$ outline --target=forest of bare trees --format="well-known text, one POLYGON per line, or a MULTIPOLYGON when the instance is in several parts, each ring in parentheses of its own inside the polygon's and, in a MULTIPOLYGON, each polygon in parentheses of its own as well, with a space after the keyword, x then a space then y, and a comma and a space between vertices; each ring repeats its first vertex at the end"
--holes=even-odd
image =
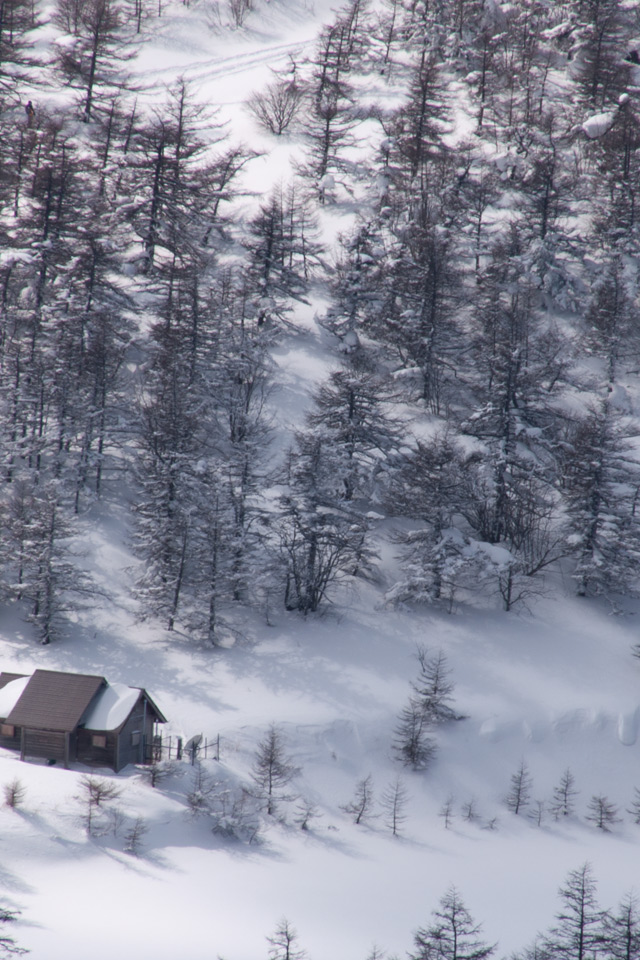
POLYGON ((56 58, 40 61, 31 40, 39 22, 31 0, 0 0, 0 457, 0 594, 32 621, 43 644, 63 633, 66 614, 89 599, 94 588, 75 547, 95 501, 126 503, 140 571, 130 586, 141 612, 171 632, 213 645, 233 626, 237 604, 274 604, 308 615, 318 610, 344 582, 376 577, 376 538, 385 517, 402 566, 387 602, 450 605, 490 597, 507 611, 543 592, 559 568, 580 595, 637 593, 640 554, 638 424, 626 387, 637 375, 640 335, 637 329, 639 233, 636 200, 640 130, 633 92, 638 79, 631 43, 640 32, 637 8, 610 0, 526 0, 512 5, 454 0, 349 0, 320 34, 313 52, 252 97, 246 108, 271 136, 295 138, 305 151, 291 182, 278 184, 246 217, 235 203, 254 150, 229 138, 215 113, 198 105, 186 80, 169 87, 153 110, 140 107, 130 64, 146 28, 163 10, 142 0, 58 0, 55 25, 66 38, 56 58), (284 452, 272 439, 273 350, 289 335, 299 302, 313 302, 317 290, 331 305, 317 318, 336 351, 334 370, 313 395, 307 418, 284 452), (25 114, 20 87, 38 72, 66 89, 66 105, 25 114), (358 213, 334 250, 319 242, 318 217, 358 195, 358 213), (365 90, 370 77, 394 90, 400 106, 372 103, 365 90), (361 163, 352 158, 365 135, 376 146, 361 163), (606 118, 598 129, 582 125, 588 117, 606 118))

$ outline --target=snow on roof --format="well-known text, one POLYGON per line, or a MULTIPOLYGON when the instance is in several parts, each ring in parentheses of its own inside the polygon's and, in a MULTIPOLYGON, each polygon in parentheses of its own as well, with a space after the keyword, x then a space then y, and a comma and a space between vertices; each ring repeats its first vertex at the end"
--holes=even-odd
POLYGON ((5 718, 9 715, 18 701, 31 678, 30 676, 25 676, 11 681, 0 689, 0 717, 5 718))
POLYGON ((141 692, 140 688, 135 688, 119 683, 113 683, 106 686, 101 692, 85 717, 84 722, 85 728, 95 730, 113 730, 118 728, 127 718, 139 697, 141 692))

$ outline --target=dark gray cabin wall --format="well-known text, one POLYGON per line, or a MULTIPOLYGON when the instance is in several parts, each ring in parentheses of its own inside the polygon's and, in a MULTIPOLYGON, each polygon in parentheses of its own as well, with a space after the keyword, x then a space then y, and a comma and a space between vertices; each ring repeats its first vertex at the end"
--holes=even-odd
POLYGON ((10 736, 0 734, 0 747, 13 750, 20 750, 21 740, 21 729, 18 727, 14 727, 15 732, 13 737, 8 737, 10 736))
MULTIPOLYGON (((22 728, 21 753, 22 758, 39 758, 48 760, 65 761, 66 756, 65 741, 66 733, 55 731, 33 730, 22 728)), ((73 758, 73 743, 70 752, 70 758, 73 758)))
POLYGON ((146 743, 147 753, 151 743, 153 733, 154 721, 153 712, 147 703, 145 707, 144 697, 141 696, 125 723, 121 728, 118 734, 118 762, 117 771, 130 763, 144 763, 147 759, 142 745, 146 743), (132 745, 132 734, 137 731, 141 732, 141 743, 136 746, 132 745))
POLYGON ((107 767, 114 770, 118 770, 116 756, 117 734, 113 731, 86 730, 80 727, 77 732, 77 749, 76 758, 78 762, 90 765, 107 767), (93 735, 101 735, 106 737, 106 747, 104 748, 94 746, 92 741, 93 735))

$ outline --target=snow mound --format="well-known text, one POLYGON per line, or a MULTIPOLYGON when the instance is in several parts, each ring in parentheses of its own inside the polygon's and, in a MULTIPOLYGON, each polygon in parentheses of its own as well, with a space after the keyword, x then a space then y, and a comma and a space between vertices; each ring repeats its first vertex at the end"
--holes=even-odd
POLYGON ((588 138, 593 139, 601 137, 610 129, 614 122, 616 114, 611 111, 597 114, 587 119, 582 125, 582 129, 588 138))
POLYGON ((640 707, 630 714, 620 714, 618 721, 618 735, 620 742, 624 745, 630 746, 636 743, 638 731, 638 722, 640 707))

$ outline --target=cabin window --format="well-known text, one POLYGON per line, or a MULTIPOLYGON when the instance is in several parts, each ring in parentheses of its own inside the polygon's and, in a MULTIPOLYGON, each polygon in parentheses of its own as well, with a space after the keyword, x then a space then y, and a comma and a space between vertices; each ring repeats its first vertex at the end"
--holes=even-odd
POLYGON ((98 734, 94 734, 91 741, 93 747, 104 749, 107 745, 107 740, 106 735, 98 734))
POLYGON ((136 746, 140 745, 141 735, 140 731, 133 731, 131 735, 131 746, 136 746))
POLYGON ((3 736, 10 737, 15 737, 15 729, 14 725, 10 724, 0 724, 0 732, 3 736))

